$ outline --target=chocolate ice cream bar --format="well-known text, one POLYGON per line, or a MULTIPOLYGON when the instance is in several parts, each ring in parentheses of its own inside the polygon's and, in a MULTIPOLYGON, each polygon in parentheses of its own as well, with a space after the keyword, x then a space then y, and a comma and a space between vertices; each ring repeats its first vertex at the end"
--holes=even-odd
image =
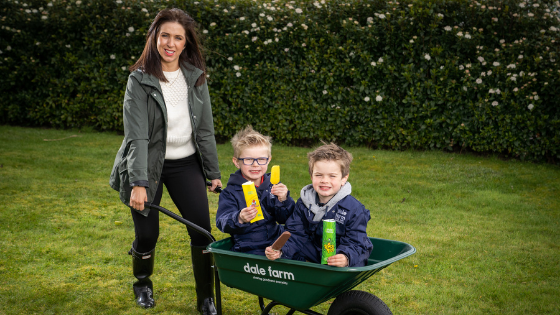
POLYGON ((286 231, 282 233, 282 234, 272 245, 272 249, 275 250, 281 250, 284 245, 291 235, 291 233, 287 231, 286 231))

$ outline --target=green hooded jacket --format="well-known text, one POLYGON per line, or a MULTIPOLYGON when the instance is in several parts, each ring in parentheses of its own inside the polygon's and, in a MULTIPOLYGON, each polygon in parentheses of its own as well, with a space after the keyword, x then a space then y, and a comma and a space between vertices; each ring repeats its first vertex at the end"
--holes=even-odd
MULTIPOLYGON (((149 203, 153 200, 158 186, 165 158, 167 133, 167 111, 160 85, 158 78, 138 70, 132 72, 129 76, 123 104, 124 139, 120 148, 117 153, 112 170, 109 183, 112 188, 119 191, 121 201, 128 206, 132 189, 131 183, 147 186, 147 196, 149 203)), ((189 64, 181 64, 181 70, 185 77, 188 88, 188 102, 196 153, 206 178, 212 180, 221 178, 219 169, 213 122, 213 118, 207 82, 195 88, 195 83, 203 71, 189 64)), ((138 212, 145 216, 149 214, 149 209, 138 212)))

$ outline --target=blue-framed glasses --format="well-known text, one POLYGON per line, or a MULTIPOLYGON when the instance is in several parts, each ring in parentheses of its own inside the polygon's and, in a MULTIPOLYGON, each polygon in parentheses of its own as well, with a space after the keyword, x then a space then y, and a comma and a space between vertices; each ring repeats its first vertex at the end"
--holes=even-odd
POLYGON ((253 165, 255 161, 256 161, 258 165, 266 165, 268 162, 269 158, 267 157, 261 157, 257 158, 238 158, 236 159, 242 161, 244 165, 253 165))

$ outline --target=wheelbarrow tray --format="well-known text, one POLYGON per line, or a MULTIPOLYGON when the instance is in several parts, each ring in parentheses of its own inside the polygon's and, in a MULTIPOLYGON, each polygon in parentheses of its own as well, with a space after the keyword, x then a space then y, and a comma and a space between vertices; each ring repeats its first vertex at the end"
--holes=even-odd
POLYGON ((261 297, 272 300, 296 310, 306 310, 351 289, 392 263, 415 253, 416 249, 409 244, 397 241, 375 238, 369 238, 373 244, 373 250, 368 260, 368 265, 363 267, 334 267, 312 263, 282 259, 272 261, 263 256, 234 252, 230 250, 233 244, 230 237, 207 245, 207 251, 212 252, 221 282, 230 287, 242 290, 261 297))

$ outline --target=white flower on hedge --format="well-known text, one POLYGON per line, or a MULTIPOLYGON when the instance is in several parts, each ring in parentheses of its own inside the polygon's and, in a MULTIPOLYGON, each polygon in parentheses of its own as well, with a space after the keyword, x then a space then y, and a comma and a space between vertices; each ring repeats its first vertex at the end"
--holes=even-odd
POLYGON ((384 61, 382 57, 380 57, 377 62, 380 63, 382 63, 384 61))
POLYGON ((48 17, 49 16, 43 15, 41 18, 41 19, 46 20, 48 17))
POLYGON ((52 1, 51 3, 50 1, 47 5, 48 7, 52 7, 53 5, 52 1))
POLYGON ((535 107, 534 106, 533 104, 529 104, 528 107, 529 110, 531 110, 535 107))
POLYGON ((264 17, 266 15, 264 13, 260 13, 259 15, 260 17, 264 17))
POLYGON ((429 61, 430 59, 431 61, 431 56, 429 54, 425 54, 424 57, 425 59, 429 61))
POLYGON ((457 33, 457 36, 462 37, 463 35, 463 34, 461 31, 457 33))
POLYGON ((381 102, 383 98, 379 95, 376 96, 376 101, 379 102, 381 102))
POLYGON ((412 39, 408 41, 410 42, 408 43, 414 43, 414 40, 412 39))
POLYGON ((323 90, 323 94, 326 95, 328 92, 325 90, 323 90))
POLYGON ((114 59, 112 60, 116 59, 116 56, 113 54, 111 54, 110 57, 110 59, 114 59))
POLYGON ((238 65, 234 65, 234 70, 238 71, 240 68, 238 65))
POLYGON ((523 77, 525 74, 525 72, 524 71, 520 71, 519 76, 523 77))
POLYGON ((368 25, 369 24, 373 23, 373 17, 368 17, 367 20, 368 25))
POLYGON ((445 17, 444 16, 443 14, 439 13, 436 15, 441 18, 445 17))
POLYGON ((285 48, 284 51, 287 52, 289 51, 289 48, 285 48))
POLYGON ((306 44, 304 43, 302 43, 302 47, 306 47, 306 44))
POLYGON ((516 88, 513 89, 514 92, 517 92, 518 90, 517 86, 516 88))
POLYGON ((148 13, 148 10, 146 8, 142 8, 141 12, 142 11, 146 13, 148 13))
POLYGON ((241 75, 240 71, 239 73, 238 71, 236 74, 237 77, 240 77, 241 75))
POLYGON ((522 59, 525 57, 523 55, 519 55, 518 58, 518 59, 522 59))
POLYGON ((370 98, 366 96, 364 99, 364 101, 369 102, 370 100, 370 98))
POLYGON ((291 22, 287 24, 287 27, 292 27, 293 25, 291 22))
POLYGON ((489 70, 487 73, 488 76, 492 74, 492 70, 489 70))
POLYGON ((534 97, 534 100, 538 100, 539 98, 538 94, 537 96, 536 94, 534 97))
POLYGON ((536 8, 540 6, 538 5, 540 4, 537 3, 533 4, 533 8, 534 6, 536 8))
POLYGON ((552 31, 557 31, 558 29, 556 27, 552 26, 548 29, 552 31))
POLYGON ((240 17, 240 19, 239 17, 240 21, 244 21, 245 19, 245 17, 240 17))
POLYGON ((229 61, 233 61, 233 56, 232 58, 231 56, 227 58, 229 61))
POLYGON ((533 17, 535 15, 533 13, 529 13, 527 14, 529 17, 533 17))
POLYGON ((465 38, 470 39, 472 38, 470 34, 468 33, 466 33, 465 38))
POLYGON ((519 7, 524 8, 526 4, 524 3, 526 2, 523 2, 519 4, 519 7))
POLYGON ((308 28, 309 27, 305 24, 301 24, 302 28, 304 28, 304 30, 307 30, 308 28))
POLYGON ((443 70, 444 68, 444 66, 441 66, 440 69, 443 70))
POLYGON ((498 62, 493 62, 493 66, 498 67, 496 66, 500 66, 500 63, 498 62))
POLYGON ((65 47, 70 48, 71 48, 71 45, 65 45, 65 47))
POLYGON ((376 66, 377 65, 375 61, 371 62, 372 67, 373 66, 376 66))
POLYGON ((480 55, 477 59, 480 61, 478 62, 483 62, 484 60, 485 59, 481 56, 480 55))
POLYGON ((477 84, 481 84, 482 83, 482 79, 480 78, 479 77, 476 81, 477 84))
POLYGON ((126 70, 126 67, 124 66, 120 68, 124 71, 126 70))
POLYGON ((279 42, 279 38, 277 36, 275 39, 275 42, 279 42))
POLYGON ((76 5, 81 5, 82 1, 78 1, 80 0, 76 1, 76 5))
POLYGON ((498 102, 497 101, 493 101, 492 104, 492 106, 497 106, 498 104, 498 102))
POLYGON ((206 34, 208 33, 208 30, 203 30, 203 33, 206 34))
POLYGON ((128 28, 128 30, 130 33, 134 32, 135 28, 134 30, 134 26, 133 28, 132 26, 128 28))
POLYGON ((269 21, 273 21, 273 18, 271 16, 267 16, 267 20, 269 21))
POLYGON ((495 90, 494 89, 490 89, 489 92, 490 94, 494 94, 495 92, 495 90))
POLYGON ((295 10, 296 13, 301 14, 303 12, 302 9, 298 8, 295 10))
POLYGON ((35 45, 39 46, 41 43, 40 42, 36 42, 35 45))
POLYGON ((506 67, 509 69, 513 69, 516 68, 516 65, 514 64, 510 64, 506 67))
POLYGON ((246 30, 245 30, 241 32, 245 34, 248 35, 250 32, 246 30))
POLYGON ((467 87, 465 86, 463 86, 463 90, 466 91, 467 91, 467 87))
POLYGON ((450 31, 453 29, 449 26, 445 26, 444 29, 446 31, 450 31))
POLYGON ((379 14, 378 16, 380 19, 384 19, 387 17, 383 14, 379 14))
POLYGON ((459 65, 459 70, 464 70, 464 66, 463 65, 459 65))
POLYGON ((252 41, 254 42, 258 40, 258 37, 252 37, 252 41))
POLYGON ((228 13, 228 10, 227 9, 223 9, 224 14, 225 13, 228 13))
POLYGON ((27 9, 24 11, 29 14, 31 13, 31 10, 27 9))
POLYGON ((251 27, 256 28, 257 26, 257 24, 255 23, 253 23, 252 22, 251 27))
POLYGON ((512 81, 516 81, 516 77, 514 76, 509 79, 512 81))
POLYGON ((210 27, 216 26, 216 24, 217 23, 214 22, 210 23, 210 27))

